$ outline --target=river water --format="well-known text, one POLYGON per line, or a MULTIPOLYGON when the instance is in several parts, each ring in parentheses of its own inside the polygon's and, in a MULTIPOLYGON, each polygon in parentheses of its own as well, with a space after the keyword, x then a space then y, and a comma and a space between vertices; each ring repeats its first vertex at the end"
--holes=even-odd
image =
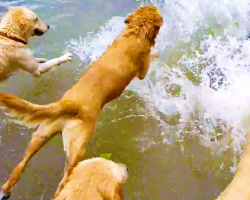
MULTIPOLYGON (((50 58, 57 57, 67 50, 75 54, 74 61, 55 68, 38 80, 25 73, 11 77, 9 81, 0 86, 1 92, 8 92, 35 103, 45 104, 58 100, 86 69, 90 63, 97 59, 123 28, 126 15, 143 4, 155 4, 161 9, 165 22, 158 37, 156 46, 161 52, 161 58, 152 64, 149 74, 144 81, 134 80, 121 97, 107 105, 101 115, 95 137, 87 149, 87 158, 103 156, 128 165, 130 177, 124 191, 126 200, 206 200, 215 199, 231 180, 249 127, 250 73, 250 41, 246 39, 249 33, 250 24, 249 14, 250 8, 248 0, 232 0, 154 0, 150 1, 112 0, 107 1, 95 0, 28 0, 12 1, 0 0, 1 17, 10 6, 26 6, 32 9, 48 24, 53 28, 42 37, 31 39, 30 45, 36 56, 50 58)), ((62 176, 65 158, 60 134, 58 135, 31 160, 25 173, 13 192, 12 199, 21 200, 25 199, 34 200, 48 199, 52 197, 62 176)), ((13 123, 1 111, 0 118, 0 185, 5 182, 12 170, 21 159, 28 142, 34 129, 28 129, 13 123)))

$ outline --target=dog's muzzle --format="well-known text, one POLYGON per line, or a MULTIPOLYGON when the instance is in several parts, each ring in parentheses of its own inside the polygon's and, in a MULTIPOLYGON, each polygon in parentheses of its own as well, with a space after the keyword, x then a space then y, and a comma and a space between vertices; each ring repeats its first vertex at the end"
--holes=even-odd
POLYGON ((34 32, 35 35, 37 36, 41 36, 45 33, 44 32, 37 29, 35 29, 34 32))
POLYGON ((0 194, 0 200, 6 200, 10 198, 10 194, 6 194, 1 191, 0 194))

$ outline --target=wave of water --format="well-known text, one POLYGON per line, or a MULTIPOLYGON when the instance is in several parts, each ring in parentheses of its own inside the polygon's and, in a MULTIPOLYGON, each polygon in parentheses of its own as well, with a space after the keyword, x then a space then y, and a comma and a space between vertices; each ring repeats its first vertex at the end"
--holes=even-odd
MULTIPOLYGON (((160 50, 161 56, 159 61, 152 63, 148 76, 143 81, 135 80, 128 86, 127 90, 131 90, 141 97, 146 102, 147 112, 159 121, 163 128, 163 142, 170 143, 174 139, 182 140, 189 135, 195 135, 199 136, 203 144, 220 153, 231 146, 240 153, 240 146, 245 139, 246 131, 249 131, 250 101, 250 41, 246 39, 250 29, 249 0, 180 0, 176 1, 172 0, 155 1, 150 2, 160 7, 164 18, 164 24, 157 39, 156 48, 160 50), (179 123, 172 125, 161 119, 162 114, 168 117, 175 117, 179 123)), ((114 16, 97 32, 89 33, 87 37, 71 41, 69 47, 72 52, 78 55, 82 62, 93 62, 102 54, 124 27, 124 17, 114 16)))

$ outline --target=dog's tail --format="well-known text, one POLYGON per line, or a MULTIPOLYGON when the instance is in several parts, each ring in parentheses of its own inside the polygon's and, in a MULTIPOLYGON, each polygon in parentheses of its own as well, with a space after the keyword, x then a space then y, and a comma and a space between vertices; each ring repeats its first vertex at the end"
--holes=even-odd
POLYGON ((56 119, 63 116, 77 116, 81 113, 80 112, 79 106, 75 103, 71 101, 60 101, 46 105, 43 105, 33 104, 27 101, 23 100, 16 96, 11 94, 0 93, 0 106, 12 111, 10 115, 12 116, 19 117, 23 117, 22 122, 23 125, 35 125, 35 126, 39 124, 43 121, 47 119, 56 119))

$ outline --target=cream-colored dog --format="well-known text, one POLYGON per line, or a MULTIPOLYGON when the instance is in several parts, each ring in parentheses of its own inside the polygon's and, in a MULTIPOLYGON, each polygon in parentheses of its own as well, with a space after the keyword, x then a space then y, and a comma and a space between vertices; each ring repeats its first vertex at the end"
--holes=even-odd
POLYGON ((123 200, 123 184, 127 181, 128 177, 128 171, 125 165, 121 164, 117 164, 110 160, 107 160, 103 158, 93 158, 81 162, 74 168, 71 174, 67 183, 64 188, 59 195, 55 200, 123 200))
POLYGON ((2 19, 0 25, 0 82, 10 77, 14 72, 19 70, 23 70, 31 74, 35 77, 40 77, 44 73, 49 71, 53 66, 58 65, 64 62, 70 61, 72 58, 72 54, 68 53, 58 58, 47 61, 43 58, 34 58, 32 53, 27 44, 30 37, 35 36, 40 36, 49 30, 49 26, 48 26, 41 20, 30 10, 24 7, 16 7, 10 9, 2 19))
POLYGON ((217 199, 218 200, 250 200, 250 136, 248 132, 247 140, 245 144, 245 146, 243 154, 237 167, 237 170, 235 175, 232 181, 228 186, 221 194, 217 199))

